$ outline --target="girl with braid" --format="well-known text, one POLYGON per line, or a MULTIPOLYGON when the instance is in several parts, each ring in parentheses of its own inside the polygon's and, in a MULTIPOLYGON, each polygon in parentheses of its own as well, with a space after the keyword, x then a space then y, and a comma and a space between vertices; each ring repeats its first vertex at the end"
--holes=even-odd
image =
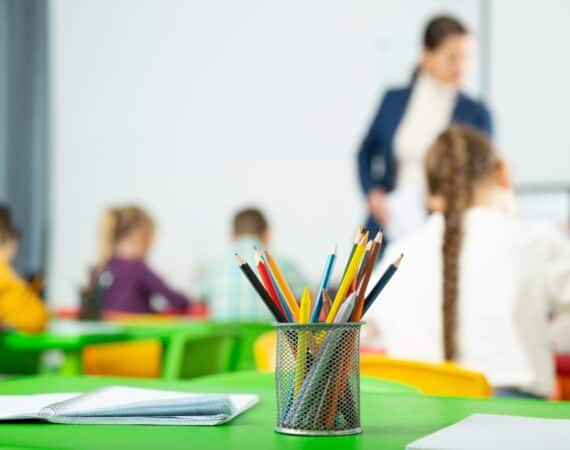
POLYGON ((398 272, 367 316, 373 330, 377 329, 390 356, 432 362, 452 361, 464 367, 485 374, 498 396, 535 397, 542 398, 550 395, 554 387, 553 357, 548 346, 548 314, 557 308, 570 307, 570 241, 550 225, 522 221, 513 214, 509 179, 505 165, 489 141, 482 133, 467 127, 453 126, 439 135, 428 151, 425 164, 429 191, 428 204, 433 212, 425 224, 415 233, 388 248, 388 262, 397 254, 404 253, 405 258, 398 272))

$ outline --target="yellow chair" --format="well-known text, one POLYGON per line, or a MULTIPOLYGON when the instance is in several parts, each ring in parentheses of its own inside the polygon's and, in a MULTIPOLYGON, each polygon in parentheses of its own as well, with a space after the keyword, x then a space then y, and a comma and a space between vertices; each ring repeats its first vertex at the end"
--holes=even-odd
POLYGON ((254 354, 256 369, 263 372, 271 372, 275 370, 276 340, 277 336, 275 331, 269 331, 257 338, 254 344, 254 354))
POLYGON ((440 364, 433 364, 416 361, 395 359, 380 354, 365 353, 361 354, 361 374, 399 382, 417 387, 423 394, 430 395, 468 397, 488 397, 492 396, 492 390, 487 380, 483 374, 461 368, 453 363, 447 362, 440 364))
POLYGON ((162 361, 162 343, 158 340, 141 340, 139 341, 91 345, 85 347, 82 353, 83 368, 85 375, 101 375, 130 377, 157 378, 161 375, 162 361))

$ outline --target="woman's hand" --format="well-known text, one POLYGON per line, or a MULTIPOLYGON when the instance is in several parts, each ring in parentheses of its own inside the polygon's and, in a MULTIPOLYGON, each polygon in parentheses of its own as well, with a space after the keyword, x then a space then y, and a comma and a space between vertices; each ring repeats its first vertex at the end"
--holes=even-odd
POLYGON ((376 221, 378 223, 384 226, 387 225, 390 220, 390 213, 388 209, 386 194, 383 189, 379 188, 373 188, 368 192, 367 199, 368 207, 370 212, 372 216, 376 221))

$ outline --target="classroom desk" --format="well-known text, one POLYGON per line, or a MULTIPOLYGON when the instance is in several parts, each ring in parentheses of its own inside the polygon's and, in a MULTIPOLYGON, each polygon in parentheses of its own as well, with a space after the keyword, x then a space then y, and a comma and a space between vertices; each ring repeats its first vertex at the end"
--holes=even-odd
POLYGON ((42 423, 19 423, 15 422, 0 424, 0 449, 56 449, 69 450, 122 449, 153 450, 161 448, 171 450, 196 448, 229 450, 270 449, 328 450, 335 449, 403 449, 407 443, 475 413, 514 414, 541 417, 570 418, 570 404, 529 400, 516 400, 472 399, 429 397, 397 392, 362 392, 362 423, 364 431, 361 435, 337 437, 305 437, 281 435, 273 431, 275 420, 275 405, 273 385, 267 380, 256 387, 233 384, 228 374, 226 380, 211 377, 180 382, 82 377, 43 376, 9 380, 0 382, 0 394, 21 394, 66 391, 83 391, 114 384, 202 392, 254 392, 260 395, 261 403, 228 424, 216 427, 184 427, 121 425, 61 425, 42 423))
POLYGON ((82 374, 81 352, 86 345, 123 341, 131 338, 120 325, 101 323, 84 323, 73 321, 54 321, 45 332, 31 334, 20 332, 8 332, 0 334, 0 347, 11 351, 28 352, 38 352, 50 350, 61 350, 64 355, 64 361, 61 372, 68 374, 82 374))

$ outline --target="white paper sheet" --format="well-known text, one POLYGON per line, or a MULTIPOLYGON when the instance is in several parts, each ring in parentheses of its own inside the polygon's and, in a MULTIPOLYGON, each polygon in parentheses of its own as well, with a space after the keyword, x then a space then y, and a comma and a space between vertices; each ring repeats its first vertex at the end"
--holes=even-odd
POLYGON ((0 420, 18 420, 39 418, 39 411, 43 408, 51 404, 64 401, 78 396, 80 393, 56 393, 52 394, 22 395, 0 395, 0 420))
POLYGON ((556 450, 570 450, 570 419, 548 419, 512 416, 475 414, 457 423, 411 443, 405 448, 409 450, 508 450, 512 449, 521 450, 537 450, 541 449, 556 450))

